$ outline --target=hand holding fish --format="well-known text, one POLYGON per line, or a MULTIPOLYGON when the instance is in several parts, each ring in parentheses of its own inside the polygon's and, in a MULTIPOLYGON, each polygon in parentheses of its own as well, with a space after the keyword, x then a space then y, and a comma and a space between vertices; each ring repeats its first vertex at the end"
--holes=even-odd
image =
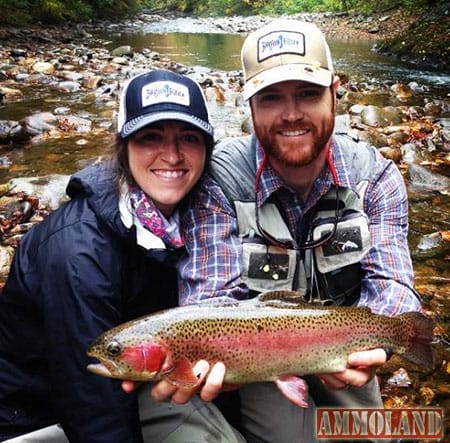
MULTIPOLYGON (((236 389, 241 385, 232 385, 224 383, 226 369, 224 364, 220 362, 216 363, 211 367, 207 361, 201 360, 194 365, 194 373, 198 375, 198 385, 190 388, 185 388, 177 386, 164 380, 159 381, 154 383, 151 389, 151 395, 154 400, 159 401, 173 401, 174 403, 181 404, 187 403, 193 395, 199 394, 204 401, 211 401, 217 397, 222 392, 236 389)), ((125 392, 129 393, 135 390, 141 383, 129 380, 124 380, 122 384, 122 388, 125 392)))
POLYGON ((356 352, 349 355, 348 360, 348 368, 341 372, 329 374, 320 374, 319 377, 325 386, 332 389, 344 389, 349 386, 362 387, 372 379, 375 375, 377 368, 383 365, 387 360, 386 350, 379 348, 370 350, 356 352))
POLYGON ((206 360, 201 360, 194 365, 194 372, 198 377, 199 381, 198 385, 190 388, 178 387, 167 381, 163 380, 154 384, 151 390, 151 395, 154 400, 159 401, 173 401, 174 403, 181 404, 187 403, 193 395, 199 393, 202 399, 206 401, 211 401, 221 392, 225 375, 225 367, 223 363, 219 362, 211 366, 206 360))

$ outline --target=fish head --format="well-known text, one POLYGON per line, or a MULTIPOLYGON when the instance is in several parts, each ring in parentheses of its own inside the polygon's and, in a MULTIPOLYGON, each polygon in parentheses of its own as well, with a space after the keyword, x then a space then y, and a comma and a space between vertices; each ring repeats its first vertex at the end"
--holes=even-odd
POLYGON ((107 332, 101 336, 90 345, 87 351, 88 356, 96 358, 99 362, 90 364, 86 367, 90 372, 107 377, 128 380, 144 380, 149 381, 159 379, 164 368, 168 355, 168 350, 164 343, 157 337, 151 335, 145 334, 145 336, 131 336, 123 333, 111 334, 107 332))

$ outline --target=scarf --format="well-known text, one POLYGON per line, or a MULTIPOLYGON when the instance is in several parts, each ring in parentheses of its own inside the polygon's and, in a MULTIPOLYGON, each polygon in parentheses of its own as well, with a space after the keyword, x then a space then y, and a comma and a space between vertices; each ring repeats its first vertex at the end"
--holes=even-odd
POLYGON ((183 239, 179 237, 179 232, 168 232, 167 228, 169 223, 152 202, 140 188, 136 187, 130 187, 129 194, 131 204, 136 216, 143 226, 152 233, 160 238, 167 246, 174 248, 178 248, 184 245, 183 239))

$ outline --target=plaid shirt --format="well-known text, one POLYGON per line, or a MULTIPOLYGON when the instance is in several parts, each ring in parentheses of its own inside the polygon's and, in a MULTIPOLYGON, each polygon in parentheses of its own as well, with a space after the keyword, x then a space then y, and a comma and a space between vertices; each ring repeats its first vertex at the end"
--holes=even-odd
MULTIPOLYGON (((371 248, 361 262, 363 275, 359 305, 368 306, 373 312, 388 315, 393 315, 409 311, 421 311, 420 298, 413 288, 413 270, 407 241, 408 223, 408 200, 403 178, 395 164, 377 153, 373 173, 368 185, 364 200, 364 210, 368 216, 371 239, 371 248)), ((241 276, 243 267, 242 259, 242 246, 237 234, 238 230, 236 213, 217 183, 207 176, 201 182, 197 199, 183 216, 182 221, 188 254, 179 264, 180 282, 179 280, 180 304, 198 303, 213 298, 228 298, 243 299, 248 298, 249 291, 241 276)), ((327 166, 315 181, 305 203, 286 186, 267 162, 262 171, 256 202, 259 207, 275 192, 283 214, 293 237, 299 239, 298 228, 303 217, 333 185, 331 173, 327 166)), ((337 144, 333 143, 332 158, 338 177, 338 185, 356 190, 356 183, 344 161, 343 153, 337 144)), ((261 163, 263 156, 262 148, 258 146, 256 158, 257 166, 261 163)))

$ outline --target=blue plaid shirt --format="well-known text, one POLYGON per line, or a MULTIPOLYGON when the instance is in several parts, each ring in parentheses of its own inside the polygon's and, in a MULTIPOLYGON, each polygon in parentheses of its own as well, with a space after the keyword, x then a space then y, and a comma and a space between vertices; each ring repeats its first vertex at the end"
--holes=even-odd
MULTIPOLYGON (((368 216, 371 236, 371 247, 361 263, 364 276, 362 281, 359 305, 371 307, 372 312, 388 315, 411 311, 421 311, 421 302, 413 287, 413 270, 407 241, 408 225, 408 200, 403 178, 395 164, 377 153, 373 172, 364 199, 364 210, 368 216)), ((243 267, 241 243, 237 235, 238 231, 236 213, 219 186, 207 175, 201 182, 198 197, 183 216, 182 221, 188 254, 179 264, 179 282, 180 304, 198 303, 213 298, 227 298, 248 299, 249 291, 241 276, 243 267)), ((327 193, 333 184, 331 173, 327 166, 317 178, 305 203, 286 186, 267 162, 262 171, 256 202, 260 207, 275 191, 293 238, 298 236, 297 228, 304 214, 315 205, 322 196, 327 193)), ((356 191, 356 184, 344 161, 343 153, 337 144, 332 144, 332 160, 337 171, 339 185, 356 191)), ((258 146, 256 158, 257 166, 262 162, 263 150, 258 146)))

